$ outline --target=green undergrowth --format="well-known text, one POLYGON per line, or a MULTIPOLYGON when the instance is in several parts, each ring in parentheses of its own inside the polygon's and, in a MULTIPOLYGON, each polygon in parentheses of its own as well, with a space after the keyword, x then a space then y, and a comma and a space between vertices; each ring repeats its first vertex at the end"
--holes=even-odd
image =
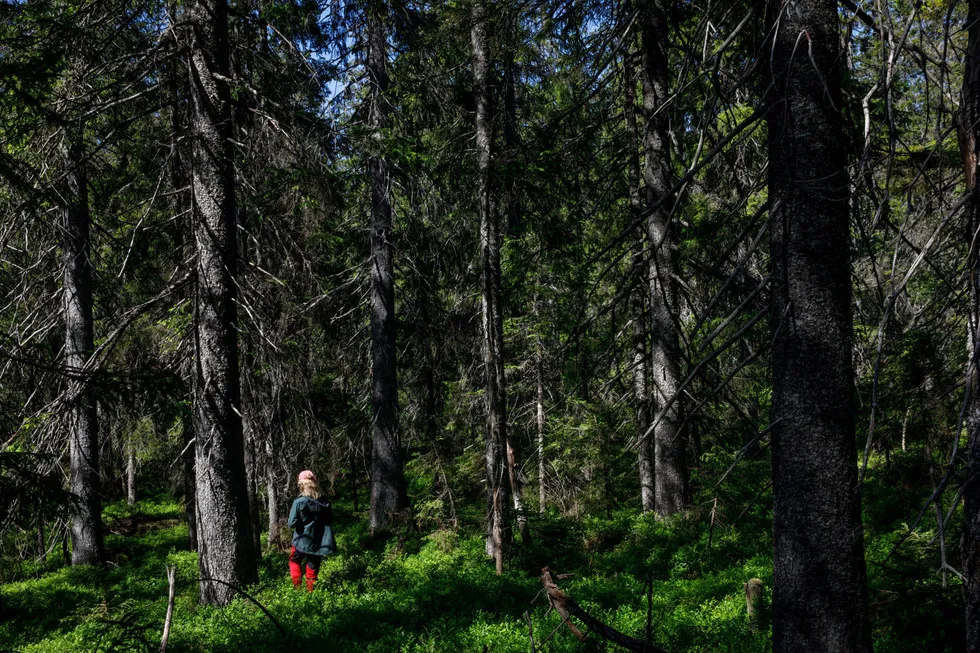
MULTIPOLYGON (((531 633, 539 651, 622 651, 593 637, 580 643, 549 608, 538 579, 543 565, 570 576, 558 584, 587 611, 623 633, 643 639, 649 616, 653 642, 674 652, 761 652, 771 650, 771 629, 766 608, 757 633, 747 623, 743 583, 753 577, 772 587, 771 539, 767 500, 745 495, 694 508, 688 516, 659 521, 626 511, 576 521, 551 514, 531 518, 532 542, 516 545, 505 575, 498 577, 483 552, 483 541, 477 530, 406 531, 378 541, 366 533, 366 517, 337 502, 339 554, 324 560, 315 592, 295 592, 288 578, 285 553, 268 552, 260 562, 259 583, 247 592, 275 617, 284 633, 255 605, 242 597, 223 609, 198 605, 197 555, 187 550, 187 531, 179 504, 164 496, 147 499, 134 506, 115 504, 105 508, 110 564, 106 570, 63 568, 0 587, 0 651, 157 651, 166 610, 166 564, 177 567, 177 597, 168 651, 293 651, 298 646, 316 651, 529 651, 531 633)), ((959 588, 951 582, 945 589, 929 564, 934 551, 918 539, 880 565, 901 532, 901 521, 870 526, 867 541, 872 619, 877 651, 953 651, 962 634, 959 588)))

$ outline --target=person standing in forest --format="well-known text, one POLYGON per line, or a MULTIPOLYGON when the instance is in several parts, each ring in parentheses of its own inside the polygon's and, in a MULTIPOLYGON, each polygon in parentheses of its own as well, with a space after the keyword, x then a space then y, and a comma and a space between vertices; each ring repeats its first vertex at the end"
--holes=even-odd
POLYGON ((332 528, 333 515, 331 503, 321 498, 321 493, 316 477, 311 470, 303 470, 298 477, 299 496, 293 502, 288 520, 288 526, 293 530, 292 545, 289 558, 290 575, 294 586, 299 589, 302 576, 302 566, 305 559, 307 591, 312 591, 315 583, 322 558, 337 551, 332 528))

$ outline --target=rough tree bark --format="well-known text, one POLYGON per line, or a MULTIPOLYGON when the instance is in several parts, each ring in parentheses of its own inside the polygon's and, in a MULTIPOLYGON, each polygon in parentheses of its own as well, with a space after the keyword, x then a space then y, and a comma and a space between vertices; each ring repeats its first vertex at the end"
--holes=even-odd
POLYGON ((539 513, 544 514, 546 507, 546 468, 544 451, 546 418, 544 403, 544 375, 543 348, 540 336, 537 336, 535 354, 536 390, 536 414, 538 471, 539 513))
POLYGON ((773 648, 776 653, 807 651, 871 652, 871 641, 867 607, 866 576, 857 478, 853 388, 849 250, 849 182, 847 170, 847 141, 843 127, 837 0, 770 0, 769 33, 775 36, 765 59, 773 64, 769 114, 769 193, 772 221, 770 250, 772 282, 770 316, 773 335, 772 459, 774 503, 774 533, 773 648))
MULTIPOLYGON (((642 224, 637 230, 633 247, 633 280, 636 285, 632 294, 632 312, 634 409, 636 416, 638 464, 641 503, 644 513, 655 511, 655 475, 654 454, 651 439, 650 404, 648 390, 649 359, 647 355, 647 345, 648 341, 646 299, 649 289, 648 283, 650 268, 645 252, 646 240, 642 224)), ((643 206, 641 194, 639 153, 637 147, 639 140, 636 116, 636 81, 631 51, 624 54, 624 113, 629 141, 627 145, 629 191, 631 219, 639 224, 643 206)))
MULTIPOLYGON (((193 256, 193 244, 187 236, 194 227, 188 209, 191 203, 188 197, 188 179, 184 162, 189 158, 187 150, 187 98, 189 94, 182 68, 175 62, 167 68, 172 102, 170 115, 171 125, 171 152, 169 173, 172 192, 171 205, 173 213, 174 267, 178 270, 184 269, 193 256)), ((185 517, 188 525, 189 547, 191 551, 198 551, 196 508, 196 483, 193 410, 183 410, 181 414, 185 517)), ((180 376, 186 384, 189 400, 193 404, 194 364, 191 356, 186 354, 180 366, 180 376)), ((172 3, 169 8, 171 16, 177 16, 177 9, 172 3)), ((186 298, 193 301, 192 295, 186 298)))
POLYGON ((126 444, 127 453, 126 474, 126 488, 127 504, 132 505, 136 503, 137 499, 136 476, 136 465, 135 446, 131 441, 126 444))
POLYGON ((486 449, 486 465, 488 484, 488 508, 486 552, 495 559, 498 574, 502 573, 505 550, 510 544, 511 534, 508 522, 509 482, 507 477, 506 392, 503 361, 503 332, 499 226, 491 206, 490 189, 492 126, 486 15, 484 0, 474 0, 471 9, 471 51, 474 86, 475 114, 476 180, 475 186, 480 230, 480 249, 482 284, 482 322, 487 414, 486 449))
POLYGON ((99 459, 99 428, 96 401, 89 385, 89 373, 84 370, 94 349, 92 270, 90 255, 90 217, 86 171, 81 140, 81 127, 65 130, 63 154, 65 181, 62 191, 63 200, 64 321, 66 326, 65 349, 65 364, 70 373, 69 439, 70 443, 70 484, 74 499, 71 504, 72 565, 103 565, 105 560, 102 522, 99 459))
POLYGON ((970 295, 968 318, 968 351, 970 355, 969 394, 966 421, 969 443, 967 459, 967 475, 964 484, 964 526, 961 545, 963 555, 964 593, 966 608, 966 652, 980 653, 980 441, 980 387, 977 370, 978 342, 978 325, 980 321, 980 267, 978 263, 978 235, 980 231, 980 190, 976 182, 980 125, 980 63, 977 59, 980 42, 980 0, 968 0, 968 14, 967 18, 968 44, 965 60, 959 126, 960 143, 963 155, 966 185, 971 195, 967 208, 968 214, 966 237, 969 249, 970 295))
MULTIPOLYGON (((391 188, 388 159, 376 148, 368 161, 371 195, 371 280, 370 303, 372 374, 372 459, 369 526, 372 532, 384 531, 390 524, 392 516, 407 510, 409 506, 404 475, 404 453, 400 442, 396 351, 394 276, 393 266, 391 188)), ((375 136, 374 147, 381 148, 388 120, 385 94, 389 83, 387 68, 387 43, 384 23, 388 5, 382 0, 373 0, 367 4, 368 54, 368 73, 370 84, 369 125, 375 136)))
POLYGON ((258 481, 259 469, 257 437, 246 410, 242 415, 245 471, 246 475, 247 500, 249 512, 250 532, 255 553, 256 559, 260 559, 262 554, 261 541, 261 526, 258 481))
POLYGON ((280 502, 277 484, 278 480, 274 465, 271 461, 267 470, 266 487, 266 495, 268 515, 267 526, 267 544, 270 550, 274 551, 281 549, 282 541, 280 535, 280 519, 279 506, 280 502))
POLYGON ((285 439, 282 404, 282 371, 277 365, 272 369, 271 404, 271 429, 269 434, 265 439, 266 467, 266 493, 268 516, 267 544, 271 550, 279 550, 283 545, 280 532, 280 512, 279 477, 280 465, 278 453, 285 439))
POLYGON ((655 511, 662 516, 679 513, 686 505, 688 493, 688 472, 686 462, 686 439, 683 429, 680 368, 681 351, 677 318, 679 309, 672 249, 676 240, 671 219, 671 178, 668 111, 667 0, 655 0, 639 11, 643 72, 643 102, 646 121, 643 138, 645 150, 644 172, 647 208, 660 204, 647 218, 647 236, 651 250, 649 269, 651 331, 653 335, 650 354, 653 413, 653 438, 655 477, 655 511))
MULTIPOLYGON (((257 580, 255 553, 252 539, 245 473, 241 416, 235 276, 237 269, 235 181, 231 145, 232 132, 229 83, 228 7, 225 0, 191 0, 187 10, 191 26, 190 65, 191 122, 193 133, 193 204, 197 257, 194 314, 196 366, 194 395, 199 559, 201 576, 240 586, 257 580)), ((201 581, 201 600, 209 604, 228 604, 236 590, 222 583, 201 581)))
MULTIPOLYGON (((522 208, 520 198, 520 179, 519 162, 521 155, 521 144, 518 126, 516 86, 517 82, 517 68, 515 58, 515 52, 518 42, 520 10, 516 5, 511 8, 508 20, 508 46, 504 51, 504 142, 507 170, 504 181, 503 195, 504 211, 507 218, 507 231, 513 235, 520 232, 522 216, 522 208)), ((505 429, 508 475, 513 504, 522 541, 529 542, 530 534, 522 490, 523 484, 517 470, 517 451, 509 430, 505 429)), ((498 307, 502 307, 502 301, 498 301, 498 307)))

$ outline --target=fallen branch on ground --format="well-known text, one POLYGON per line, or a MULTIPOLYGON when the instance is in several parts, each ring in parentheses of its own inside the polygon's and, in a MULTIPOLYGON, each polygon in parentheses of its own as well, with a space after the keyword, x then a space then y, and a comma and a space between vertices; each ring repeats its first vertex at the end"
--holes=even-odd
POLYGON ((175 580, 176 566, 167 565, 166 569, 169 587, 168 600, 168 605, 163 630, 160 649, 160 653, 166 653, 172 621, 175 597, 175 580))
POLYGON ((559 589, 556 584, 549 567, 543 567, 540 579, 543 586, 548 595, 549 601, 572 632, 579 640, 584 641, 587 637, 571 622, 570 617, 574 616, 585 624, 589 630, 622 647, 638 653, 670 653, 666 650, 639 639, 628 636, 612 628, 585 612, 574 600, 559 589))

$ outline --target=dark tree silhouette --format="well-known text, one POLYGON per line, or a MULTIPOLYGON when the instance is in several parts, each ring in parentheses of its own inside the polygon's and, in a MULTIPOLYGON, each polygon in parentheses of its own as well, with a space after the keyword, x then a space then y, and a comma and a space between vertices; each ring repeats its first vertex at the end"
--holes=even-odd
POLYGON ((769 7, 773 41, 765 59, 772 62, 772 83, 768 117, 770 169, 772 297, 771 301, 773 409, 774 575, 773 606, 774 650, 778 652, 826 650, 856 652, 871 651, 866 592, 866 578, 857 476, 854 423, 849 248, 849 186, 846 143, 840 109, 842 100, 837 3, 832 0, 808 0, 790 5, 774 0, 769 7))

